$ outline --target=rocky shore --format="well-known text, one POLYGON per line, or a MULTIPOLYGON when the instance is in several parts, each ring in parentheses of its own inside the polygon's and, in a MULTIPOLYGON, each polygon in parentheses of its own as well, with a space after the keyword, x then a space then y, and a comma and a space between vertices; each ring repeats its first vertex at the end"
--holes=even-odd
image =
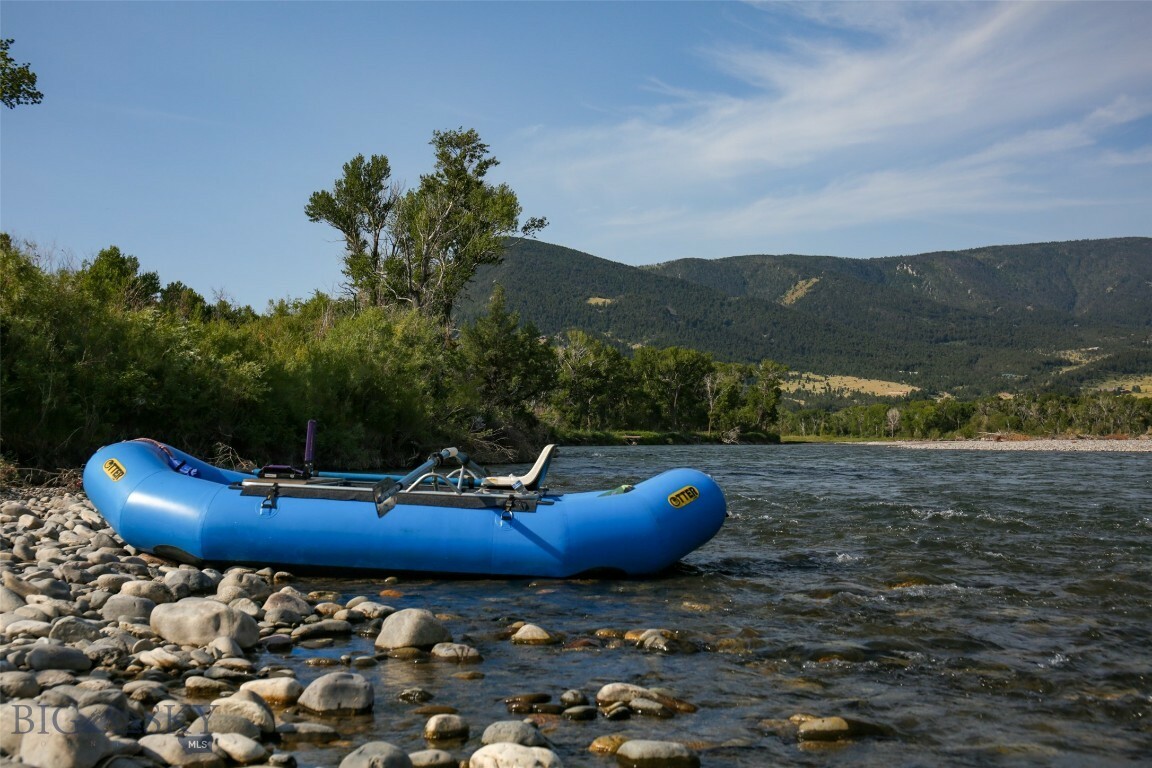
MULTIPOLYGON (((467 722, 452 706, 429 704, 436 692, 412 686, 395 694, 423 724, 421 736, 428 749, 407 752, 384 738, 363 742, 363 729, 348 733, 349 723, 373 719, 378 665, 424 663, 457 664, 456 677, 483 676, 484 659, 468 638, 453 639, 449 618, 419 607, 396 610, 383 602, 390 589, 346 599, 334 592, 301 592, 288 572, 233 567, 224 571, 176 564, 134 550, 119 539, 82 494, 42 489, 28 492, 0 491, 0 755, 15 768, 151 768, 162 765, 226 768, 239 765, 297 766, 296 750, 308 749, 308 763, 351 768, 421 766, 443 768, 504 768, 560 766, 562 761, 547 733, 569 721, 614 722, 634 718, 632 733, 645 731, 642 723, 691 716, 697 707, 674 692, 620 681, 588 691, 566 690, 557 697, 536 692, 513 694, 504 700, 509 718, 483 723, 467 722), (317 649, 316 666, 335 668, 304 685, 277 654, 317 649), (351 634, 374 638, 374 653, 337 660, 318 651, 351 634)), ((613 762, 621 766, 699 766, 701 746, 656 738, 629 738, 607 727, 589 743, 583 764, 613 762)), ((789 720, 762 722, 761 729, 799 743, 821 743, 883 734, 884 728, 846 718, 799 715, 789 720)), ((630 644, 650 653, 677 653, 675 633, 664 629, 607 630, 574 643, 630 644)), ((546 646, 562 642, 560 635, 526 621, 507 624, 500 642, 546 646)), ((412 744, 414 733, 394 738, 412 744)))
POLYGON ((970 440, 874 442, 868 445, 887 445, 909 449, 938 450, 983 450, 1008 451, 1087 452, 1152 452, 1152 439, 1142 437, 1129 439, 1079 438, 1057 438, 1009 439, 986 438, 970 440))

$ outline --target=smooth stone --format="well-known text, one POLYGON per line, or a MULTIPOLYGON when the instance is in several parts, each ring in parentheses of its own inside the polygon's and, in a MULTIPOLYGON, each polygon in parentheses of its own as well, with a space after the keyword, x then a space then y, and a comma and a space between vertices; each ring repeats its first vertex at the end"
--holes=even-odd
POLYGON ((294 642, 301 642, 319 638, 323 638, 351 634, 352 626, 349 622, 332 619, 325 619, 316 622, 302 625, 292 631, 291 637, 294 642))
POLYGON ((646 740, 629 740, 619 747, 615 754, 618 764, 626 768, 697 768, 701 765, 699 756, 687 747, 677 742, 646 740))
POLYGON ((238 569, 230 569, 223 577, 217 586, 217 594, 221 595, 230 588, 237 588, 243 592, 245 596, 257 601, 263 602, 273 593, 269 584, 261 577, 255 574, 238 569))
POLYGON ((334 741, 340 738, 339 732, 333 727, 322 724, 303 721, 295 723, 285 723, 278 726, 277 731, 281 738, 307 742, 321 743, 334 741))
POLYGON ((150 623, 151 629, 166 640, 180 645, 207 646, 216 638, 222 636, 230 638, 243 648, 250 648, 259 641, 259 629, 251 616, 216 601, 204 598, 188 597, 176 602, 158 605, 151 612, 150 623))
POLYGON ((451 753, 440 749, 428 749, 410 753, 408 755, 411 761, 413 768, 459 768, 460 763, 451 753))
POLYGON ((204 572, 198 569, 190 568, 181 568, 164 574, 164 583, 178 600, 193 595, 213 592, 217 586, 217 582, 204 572))
POLYGON ((531 645, 550 645, 560 642, 560 638, 553 635, 539 626, 532 624, 526 624, 521 627, 512 635, 511 640, 513 643, 531 645))
POLYGON ((24 734, 20 744, 19 756, 22 763, 36 768, 92 768, 111 752, 111 745, 105 733, 74 707, 53 708, 49 707, 36 714, 37 721, 47 725, 42 728, 34 728, 24 734))
POLYGON ((530 723, 518 720, 498 721, 489 725, 482 734, 481 740, 482 744, 489 745, 499 743, 512 743, 532 747, 550 747, 551 744, 538 728, 530 723))
POLYGON ((423 734, 424 738, 428 741, 466 740, 470 732, 469 725, 458 714, 434 714, 425 724, 423 734))
POLYGON ((30 668, 36 670, 44 670, 53 669, 86 672, 92 667, 92 662, 84 652, 77 648, 61 645, 48 645, 37 643, 28 655, 27 662, 30 668))
POLYGON ((484 746, 472 754, 468 764, 469 768, 561 768, 562 763, 557 755, 547 748, 529 746, 513 743, 500 742, 484 746))
POLYGON ((23 671, 10 671, 0 673, 0 700, 32 698, 39 694, 41 688, 36 678, 32 673, 23 671))
POLYGON ((220 733, 213 736, 213 747, 224 753, 227 757, 236 762, 244 765, 263 760, 270 754, 268 750, 258 742, 238 733, 220 733))
POLYGON ((589 746, 588 751, 597 754, 614 755, 619 748, 628 740, 627 737, 621 734, 610 734, 597 737, 589 746))
POLYGON ((860 737, 887 735, 887 729, 873 723, 836 716, 807 719, 800 723, 797 732, 797 738, 801 741, 837 741, 860 737))
POLYGON ((312 613, 312 607, 305 597, 289 586, 273 593, 264 601, 262 608, 266 615, 274 611, 286 611, 296 614, 300 619, 312 613))
POLYGON ((349 714, 370 711, 374 706, 374 690, 372 684, 364 677, 356 673, 342 672, 334 672, 319 677, 306 687, 297 702, 300 707, 319 714, 349 714))
POLYGON ((275 717, 270 707, 259 695, 249 690, 239 690, 232 695, 214 700, 212 704, 212 713, 230 714, 242 717, 252 723, 259 728, 261 733, 267 734, 275 732, 275 717))
POLYGON ((52 639, 56 639, 67 644, 82 640, 92 642, 103 637, 100 624, 73 616, 65 616, 54 622, 48 636, 52 639))
POLYGON ((144 724, 146 733, 153 734, 173 733, 186 727, 199 716, 197 710, 181 701, 166 698, 157 702, 146 719, 144 724))
POLYGON ((453 641, 449 631, 429 610, 413 608, 401 610, 391 614, 385 618, 375 642, 376 648, 391 649, 414 647, 419 648, 432 647, 439 643, 453 641))
POLYGON ((627 703, 632 699, 649 693, 648 689, 633 684, 616 682, 607 684, 601 687, 596 696, 597 705, 603 706, 611 703, 620 702, 627 703))
POLYGON ((192 698, 204 699, 209 698, 217 698, 224 694, 232 692, 236 690, 235 686, 224 680, 216 680, 203 676, 196 675, 185 678, 184 682, 186 695, 192 698))
POLYGON ((173 602, 175 598, 170 588, 160 582, 141 580, 134 580, 122 584, 119 591, 120 595, 128 595, 145 598, 156 604, 173 602))
POLYGON ((466 644, 445 642, 436 644, 431 650, 431 656, 437 660, 458 663, 480 663, 483 659, 478 650, 466 644))
POLYGON ((396 746, 386 742, 378 741, 372 741, 361 746, 349 753, 339 764, 339 768, 413 768, 413 764, 407 753, 396 746))
POLYGON ((104 603, 100 610, 101 616, 107 620, 126 620, 131 621, 138 620, 147 621, 156 606, 154 602, 146 598, 120 594, 114 594, 104 603))
POLYGON ((597 708, 590 705, 578 705, 565 709, 562 713, 563 717, 570 720, 577 721, 586 721, 595 720, 598 714, 597 708))
POLYGON ((296 678, 286 677, 251 680, 240 685, 241 690, 248 690, 258 695, 271 706, 290 706, 296 703, 305 690, 303 685, 296 678))
POLYGON ((181 768, 224 768, 227 764, 224 758, 211 751, 200 751, 185 749, 185 738, 166 733, 143 736, 138 742, 143 756, 161 764, 181 768))
POLYGON ((656 701, 642 697, 635 697, 627 705, 636 713, 641 715, 666 719, 674 717, 675 712, 662 704, 656 701))

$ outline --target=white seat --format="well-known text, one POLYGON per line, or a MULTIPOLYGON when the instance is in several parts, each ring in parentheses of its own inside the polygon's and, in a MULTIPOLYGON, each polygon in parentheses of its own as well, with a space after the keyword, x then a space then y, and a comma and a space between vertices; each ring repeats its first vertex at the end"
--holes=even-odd
POLYGON ((541 452, 535 463, 525 474, 518 476, 514 475, 485 477, 481 487, 513 490, 517 482, 521 483, 524 490, 533 491, 537 490, 544 484, 550 462, 557 449, 557 444, 547 444, 541 452))

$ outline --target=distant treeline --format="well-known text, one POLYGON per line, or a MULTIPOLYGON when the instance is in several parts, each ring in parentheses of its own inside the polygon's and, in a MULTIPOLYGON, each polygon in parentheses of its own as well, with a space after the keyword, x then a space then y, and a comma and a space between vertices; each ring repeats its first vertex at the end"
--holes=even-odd
POLYGON ((212 303, 181 283, 162 284, 156 272, 141 272, 138 260, 111 246, 77 269, 52 265, 31 246, 0 235, 0 451, 7 462, 45 468, 78 466, 103 444, 141 436, 162 440, 211 459, 245 458, 260 463, 300 460, 306 420, 318 419, 317 460, 327 467, 370 468, 408 464, 435 448, 458 444, 486 460, 523 459, 545 442, 570 431, 611 429, 740 434, 767 432, 775 422, 782 367, 768 361, 756 366, 715 363, 707 354, 680 348, 644 348, 629 357, 607 343, 575 330, 559 339, 542 339, 536 330, 505 309, 502 292, 495 292, 486 313, 452 333, 428 313, 387 306, 367 306, 318 293, 306 301, 280 301, 262 315, 222 300, 212 303))
POLYGON ((801 436, 932 439, 960 437, 970 438, 991 434, 1019 434, 1039 436, 1090 435, 1094 436, 1139 435, 1152 431, 1152 399, 1105 392, 1066 393, 1023 393, 1010 397, 989 397, 967 402, 946 398, 931 400, 908 400, 852 406, 838 410, 808 409, 781 412, 778 426, 782 433, 801 436))

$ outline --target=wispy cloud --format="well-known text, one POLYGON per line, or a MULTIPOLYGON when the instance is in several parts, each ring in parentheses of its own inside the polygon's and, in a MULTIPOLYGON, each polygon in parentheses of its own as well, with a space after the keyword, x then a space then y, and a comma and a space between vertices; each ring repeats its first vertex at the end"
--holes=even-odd
POLYGON ((676 234, 763 240, 778 232, 894 221, 917 215, 1056 208, 1093 203, 1091 188, 1072 191, 1062 175, 1081 165, 1137 167, 1148 163, 1149 148, 1112 146, 1112 134, 1152 117, 1152 56, 1147 55, 1147 30, 1152 28, 1152 3, 821 4, 763 5, 778 30, 803 23, 805 35, 778 34, 758 45, 713 45, 700 53, 710 65, 745 86, 724 92, 681 91, 667 84, 668 104, 614 123, 567 131, 537 130, 537 151, 550 156, 551 180, 583 208, 609 212, 602 224, 637 237, 676 234))

